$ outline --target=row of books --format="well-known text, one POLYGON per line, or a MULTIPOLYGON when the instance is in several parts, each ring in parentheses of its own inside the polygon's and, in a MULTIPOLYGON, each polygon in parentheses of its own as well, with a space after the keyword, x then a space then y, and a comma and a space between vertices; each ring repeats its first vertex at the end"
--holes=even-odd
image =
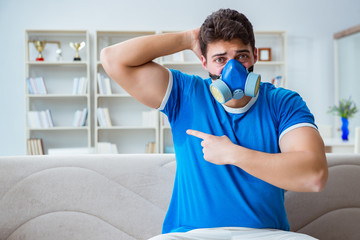
POLYGON ((86 94, 87 90, 88 80, 86 77, 75 77, 73 81, 73 87, 72 94, 75 95, 82 95, 86 94))
POLYGON ((106 77, 100 73, 99 72, 97 78, 99 94, 106 95, 111 95, 112 93, 111 87, 110 78, 106 77))
MULTIPOLYGON (((49 128, 54 127, 51 111, 48 109, 41 111, 28 111, 27 115, 28 121, 28 127, 31 128, 49 128)), ((73 125, 74 127, 78 127, 85 126, 88 113, 88 109, 84 107, 84 109, 76 111, 74 116, 73 125)))
POLYGON ((107 108, 98 108, 97 111, 98 118, 97 116, 99 126, 102 127, 110 127, 112 126, 111 117, 110 119, 109 109, 107 108))
POLYGON ((30 94, 39 94, 43 95, 48 93, 45 84, 43 77, 30 77, 26 78, 30 94))
POLYGON ((88 113, 88 109, 86 108, 82 109, 84 110, 77 110, 75 113, 74 119, 73 121, 73 125, 74 127, 78 127, 85 126, 86 125, 86 121, 88 113))
MULTIPOLYGON (((30 94, 38 94, 43 95, 48 94, 48 91, 43 77, 30 77, 26 78, 30 94)), ((73 85, 72 94, 75 95, 82 95, 86 94, 87 90, 88 80, 86 77, 77 77, 73 79, 73 85)))
POLYGON ((47 128, 54 127, 51 113, 49 109, 47 109, 43 111, 28 111, 27 116, 28 114, 28 124, 29 128, 47 128))
POLYGON ((145 153, 155 153, 156 151, 156 143, 154 142, 148 142, 150 143, 146 144, 145 149, 145 153))
POLYGON ((31 138, 27 140, 27 144, 28 154, 31 155, 44 155, 44 151, 42 139, 38 138, 31 138))

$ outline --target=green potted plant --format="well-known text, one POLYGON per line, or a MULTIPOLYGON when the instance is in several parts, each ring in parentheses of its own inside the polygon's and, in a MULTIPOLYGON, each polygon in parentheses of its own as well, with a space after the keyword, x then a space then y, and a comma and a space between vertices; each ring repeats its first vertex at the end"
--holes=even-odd
POLYGON ((348 124, 348 119, 354 116, 357 111, 357 107, 354 101, 353 101, 350 96, 349 99, 343 99, 339 101, 339 105, 330 107, 329 112, 330 113, 340 116, 342 121, 342 128, 341 126, 342 134, 342 139, 347 142, 349 133, 348 124))

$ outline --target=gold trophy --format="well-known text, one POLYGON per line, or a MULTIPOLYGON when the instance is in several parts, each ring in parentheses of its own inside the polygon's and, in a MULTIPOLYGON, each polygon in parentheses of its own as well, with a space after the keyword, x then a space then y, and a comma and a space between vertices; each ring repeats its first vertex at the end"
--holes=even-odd
POLYGON ((76 50, 76 54, 73 60, 76 61, 81 61, 80 54, 79 56, 79 51, 85 46, 85 42, 78 43, 76 42, 70 42, 70 44, 69 44, 71 48, 74 48, 72 49, 76 50))
POLYGON ((61 45, 59 41, 43 41, 35 40, 33 41, 28 41, 33 43, 35 47, 38 52, 38 57, 37 55, 36 61, 44 61, 44 56, 43 58, 42 52, 44 49, 46 44, 49 43, 57 44, 58 46, 58 50, 62 51, 61 50, 61 45))
POLYGON ((42 56, 42 51, 44 50, 46 43, 45 41, 35 41, 33 42, 35 46, 35 47, 39 54, 38 55, 36 59, 36 61, 44 61, 43 54, 42 56))

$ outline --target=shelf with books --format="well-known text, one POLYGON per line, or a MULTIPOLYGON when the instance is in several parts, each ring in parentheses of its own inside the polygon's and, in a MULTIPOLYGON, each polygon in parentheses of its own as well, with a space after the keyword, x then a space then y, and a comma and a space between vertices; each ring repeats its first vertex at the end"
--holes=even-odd
POLYGON ((97 97, 97 105, 96 118, 98 123, 96 126, 96 136, 97 142, 109 142, 116 145, 119 153, 126 153, 137 152, 131 147, 122 147, 130 143, 128 142, 135 136, 139 136, 143 134, 144 139, 136 141, 132 140, 139 152, 146 152, 144 146, 150 142, 155 142, 156 146, 153 151, 158 152, 159 124, 159 120, 158 118, 159 112, 143 105, 130 96, 120 95, 120 97, 111 96, 97 97), (119 139, 114 138, 117 134, 119 139), (127 137, 126 134, 132 135, 127 137))
POLYGON ((46 155, 49 148, 55 148, 72 147, 72 145, 61 142, 73 142, 74 146, 91 148, 91 118, 87 115, 91 116, 90 87, 90 54, 89 47, 90 43, 88 31, 82 30, 25 30, 25 83, 26 87, 25 98, 26 102, 27 134, 26 132, 27 139, 34 138, 41 138, 44 146, 44 152, 46 155), (48 111, 51 113, 51 125, 44 120, 43 112, 48 111), (77 52, 74 47, 81 44, 85 46, 77 52), (76 142, 72 141, 76 138, 76 142))
POLYGON ((42 115, 41 113, 48 110, 49 114, 51 117, 54 126, 63 126, 67 127, 69 126, 73 126, 73 123, 76 111, 79 111, 84 109, 88 109, 87 104, 87 99, 85 98, 79 99, 74 102, 74 98, 49 98, 45 100, 41 98, 32 99, 28 106, 27 116, 30 113, 35 113, 35 118, 42 115))
POLYGON ((55 128, 47 130, 30 130, 31 138, 37 138, 42 139, 43 142, 44 154, 49 154, 49 149, 64 149, 85 148, 90 150, 88 143, 88 128, 84 129, 78 128, 67 128, 55 128))
MULTIPOLYGON (((148 112, 154 113, 154 115, 158 115, 158 111, 150 108, 138 102, 138 101, 131 97, 132 98, 98 98, 98 109, 106 109, 106 110, 110 116, 112 126, 124 126, 139 127, 139 128, 144 126, 144 121, 143 113, 148 112)), ((99 115, 99 111, 97 111, 98 117, 99 115)))
POLYGON ((63 67, 45 66, 37 65, 35 66, 28 66, 28 76, 26 77, 27 87, 27 93, 34 95, 38 95, 40 92, 35 90, 43 85, 47 92, 42 94, 69 94, 76 95, 78 94, 85 95, 89 94, 89 78, 87 74, 88 65, 84 65, 73 67, 63 67))
POLYGON ((157 129, 151 128, 145 128, 141 129, 137 128, 106 128, 98 132, 98 142, 96 143, 103 142, 108 142, 112 144, 115 144, 117 148, 119 153, 147 153, 147 146, 151 143, 155 144, 153 148, 153 153, 158 153, 158 147, 157 143, 159 142, 158 137, 158 133, 157 129))

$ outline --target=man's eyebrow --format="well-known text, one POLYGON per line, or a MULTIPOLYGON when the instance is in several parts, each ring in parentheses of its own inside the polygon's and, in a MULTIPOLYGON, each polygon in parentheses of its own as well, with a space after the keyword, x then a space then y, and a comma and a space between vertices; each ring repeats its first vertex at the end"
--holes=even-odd
MULTIPOLYGON (((222 52, 224 53, 218 53, 211 56, 211 58, 218 57, 219 56, 223 56, 227 54, 227 52, 222 52)), ((243 50, 236 50, 236 53, 250 53, 250 51, 246 49, 241 49, 243 50)))
POLYGON ((248 50, 238 50, 235 52, 240 53, 250 53, 250 51, 248 50))
POLYGON ((213 58, 218 56, 222 56, 226 55, 226 52, 222 53, 218 53, 211 56, 213 58))

